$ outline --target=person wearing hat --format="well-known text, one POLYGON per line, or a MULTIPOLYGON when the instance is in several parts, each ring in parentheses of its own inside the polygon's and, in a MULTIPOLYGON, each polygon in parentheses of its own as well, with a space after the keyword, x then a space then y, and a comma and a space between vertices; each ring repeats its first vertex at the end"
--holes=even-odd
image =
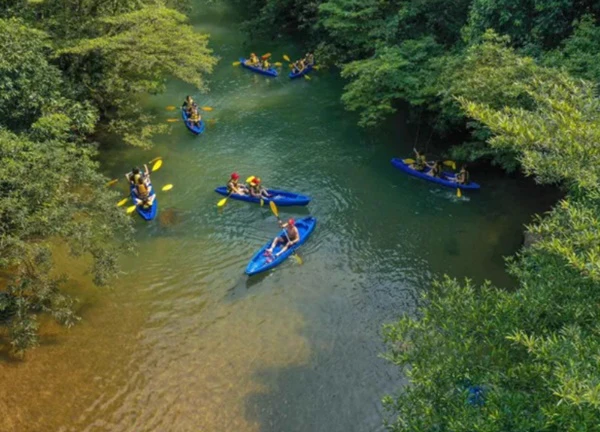
POLYGON ((275 256, 277 257, 287 250, 295 244, 300 240, 300 235, 298 230, 295 225, 295 220, 291 217, 286 224, 279 221, 280 227, 285 229, 285 233, 281 236, 277 236, 273 241, 270 247, 266 252, 271 255, 274 249, 279 243, 283 243, 284 245, 281 249, 275 256))
POLYGON ((242 195, 246 194, 246 188, 244 185, 240 185, 239 182, 239 174, 235 172, 231 174, 230 179, 227 184, 227 190, 229 194, 237 194, 242 195))
POLYGON ((250 195, 256 198, 269 198, 270 196, 266 189, 261 186, 261 179, 257 177, 252 177, 250 181, 250 185, 248 189, 250 195))

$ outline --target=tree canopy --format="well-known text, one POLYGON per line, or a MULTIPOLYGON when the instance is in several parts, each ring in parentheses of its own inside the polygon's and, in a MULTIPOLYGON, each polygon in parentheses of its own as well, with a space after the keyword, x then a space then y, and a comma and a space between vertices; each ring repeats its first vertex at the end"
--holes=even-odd
POLYGON ((47 313, 63 324, 71 325, 77 321, 74 299, 63 293, 62 286, 67 275, 58 274, 53 264, 52 255, 54 248, 66 246, 73 257, 84 257, 89 261, 94 284, 106 285, 117 272, 118 257, 121 252, 131 250, 131 223, 122 208, 116 207, 117 194, 104 187, 107 179, 99 173, 97 160, 99 145, 91 140, 98 128, 108 127, 131 144, 148 147, 153 133, 164 130, 151 115, 142 110, 140 98, 147 94, 156 94, 164 90, 168 78, 174 77, 190 83, 202 91, 207 89, 206 78, 217 61, 208 45, 208 35, 196 33, 181 12, 168 8, 168 4, 181 5, 183 1, 126 0, 115 2, 96 0, 46 0, 42 1, 8 0, 0 4, 0 336, 8 335, 16 355, 37 344, 37 314, 47 313))

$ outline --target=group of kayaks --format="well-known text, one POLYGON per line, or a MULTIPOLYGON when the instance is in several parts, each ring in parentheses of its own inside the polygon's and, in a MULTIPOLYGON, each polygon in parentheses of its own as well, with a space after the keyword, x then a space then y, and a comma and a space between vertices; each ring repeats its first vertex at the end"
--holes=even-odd
MULTIPOLYGON (((286 260, 289 256, 293 255, 300 246, 304 244, 315 228, 316 222, 316 218, 310 216, 305 218, 295 221, 295 226, 299 233, 300 237, 299 241, 290 247, 280 255, 277 254, 285 244, 278 244, 270 254, 267 251, 271 244, 271 239, 253 256, 246 268, 245 273, 250 276, 267 271, 277 266, 286 260)), ((268 204, 272 201, 277 206, 304 206, 309 204, 310 198, 307 196, 286 191, 271 189, 267 189, 268 198, 263 198, 264 203, 268 204)), ((226 185, 215 189, 218 194, 237 200, 254 203, 260 203, 261 199, 245 194, 228 194, 226 185)), ((285 234, 285 228, 277 235, 284 238, 285 234)))
MULTIPOLYGON (((259 74, 271 77, 278 77, 279 73, 277 69, 271 66, 269 69, 264 69, 259 66, 254 66, 246 63, 247 59, 240 57, 239 59, 240 63, 243 67, 252 71, 259 74)), ((301 71, 291 71, 288 75, 290 79, 294 79, 302 77, 310 73, 313 69, 313 65, 308 65, 301 71)))

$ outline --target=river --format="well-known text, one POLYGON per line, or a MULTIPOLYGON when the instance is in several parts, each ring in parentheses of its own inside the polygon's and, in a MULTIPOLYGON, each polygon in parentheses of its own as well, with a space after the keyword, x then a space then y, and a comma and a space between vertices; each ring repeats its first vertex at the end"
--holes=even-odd
MULTIPOLYGON (((108 291, 92 288, 82 263, 73 263, 58 252, 58 263, 78 273, 68 287, 80 297, 81 324, 67 330, 50 323, 43 328, 41 345, 22 362, 0 357, 0 431, 74 431, 337 432, 382 431, 381 396, 401 390, 403 380, 398 370, 382 359, 381 326, 414 309, 433 278, 445 274, 481 282, 487 279, 510 289, 515 283, 505 274, 503 257, 514 254, 521 244, 523 225, 531 220, 531 215, 546 210, 556 196, 524 180, 481 170, 471 173, 484 189, 457 199, 454 192, 404 175, 389 164, 392 157, 410 155, 418 132, 399 115, 383 128, 365 131, 356 126, 356 114, 345 112, 339 100, 344 82, 332 71, 319 71, 310 80, 268 79, 231 64, 249 51, 273 53, 276 61, 285 53, 297 57, 301 52, 288 42, 250 45, 227 11, 217 6, 194 13, 197 30, 210 33, 213 49, 222 59, 210 81, 211 92, 202 96, 181 82, 170 82, 166 94, 148 99, 148 107, 165 120, 179 115, 165 110, 167 105, 179 105, 186 94, 193 94, 200 103, 215 108, 204 117, 216 119, 203 136, 193 137, 181 123, 173 123, 172 134, 158 137, 151 151, 115 146, 103 153, 102 164, 107 175, 120 176, 133 165, 162 155, 165 164, 152 178, 157 189, 170 182, 175 188, 158 195, 161 219, 148 224, 135 216, 140 255, 123 258, 123 272, 108 291), (277 232, 276 220, 268 209, 231 200, 221 212, 215 206, 221 197, 212 191, 235 170, 244 178, 258 174, 266 185, 309 194, 313 199, 308 208, 279 208, 284 217, 314 215, 319 221, 313 236, 301 250, 302 266, 291 259, 269 274, 248 279, 242 274, 250 256, 277 232)), ((442 143, 428 143, 430 153, 442 143)), ((419 142, 423 147, 427 140, 422 131, 419 142)))

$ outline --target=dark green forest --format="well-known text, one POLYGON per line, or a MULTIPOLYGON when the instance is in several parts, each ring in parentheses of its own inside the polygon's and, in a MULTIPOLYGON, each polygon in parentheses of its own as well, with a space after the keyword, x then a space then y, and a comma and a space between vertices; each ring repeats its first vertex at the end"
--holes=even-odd
POLYGON ((103 286, 116 275, 119 253, 131 251, 131 224, 124 211, 114 205, 121 195, 104 187, 107 181, 98 171, 96 134, 101 132, 117 136, 130 145, 149 146, 152 135, 166 130, 164 125, 142 110, 139 95, 161 93, 168 77, 174 76, 205 90, 205 75, 211 72, 217 60, 208 47, 208 37, 194 32, 185 15, 161 2, 136 0, 46 0, 40 1, 8 0, 0 3, 0 273, 0 335, 11 341, 13 354, 19 355, 38 342, 38 314, 47 313, 63 324, 70 325, 78 320, 73 308, 74 299, 65 294, 62 288, 67 275, 60 274, 53 268, 52 249, 65 245, 73 256, 89 260, 94 282, 103 286), (193 42, 196 50, 187 49, 193 42))
POLYGON ((410 384, 384 399, 390 431, 524 431, 600 431, 600 283, 600 105, 597 82, 600 77, 600 2, 565 0, 395 0, 255 0, 238 4, 246 10, 248 31, 258 36, 291 36, 315 51, 319 62, 339 67, 347 82, 342 98, 347 109, 358 112, 361 126, 374 127, 408 102, 415 121, 427 122, 441 136, 463 136, 462 144, 447 150, 457 160, 497 164, 509 172, 519 171, 541 183, 562 187, 565 195, 551 212, 535 219, 527 229, 536 242, 507 261, 508 271, 519 281, 516 291, 448 279, 437 282, 423 299, 419 312, 384 328, 389 349, 386 356, 407 374, 410 384))

